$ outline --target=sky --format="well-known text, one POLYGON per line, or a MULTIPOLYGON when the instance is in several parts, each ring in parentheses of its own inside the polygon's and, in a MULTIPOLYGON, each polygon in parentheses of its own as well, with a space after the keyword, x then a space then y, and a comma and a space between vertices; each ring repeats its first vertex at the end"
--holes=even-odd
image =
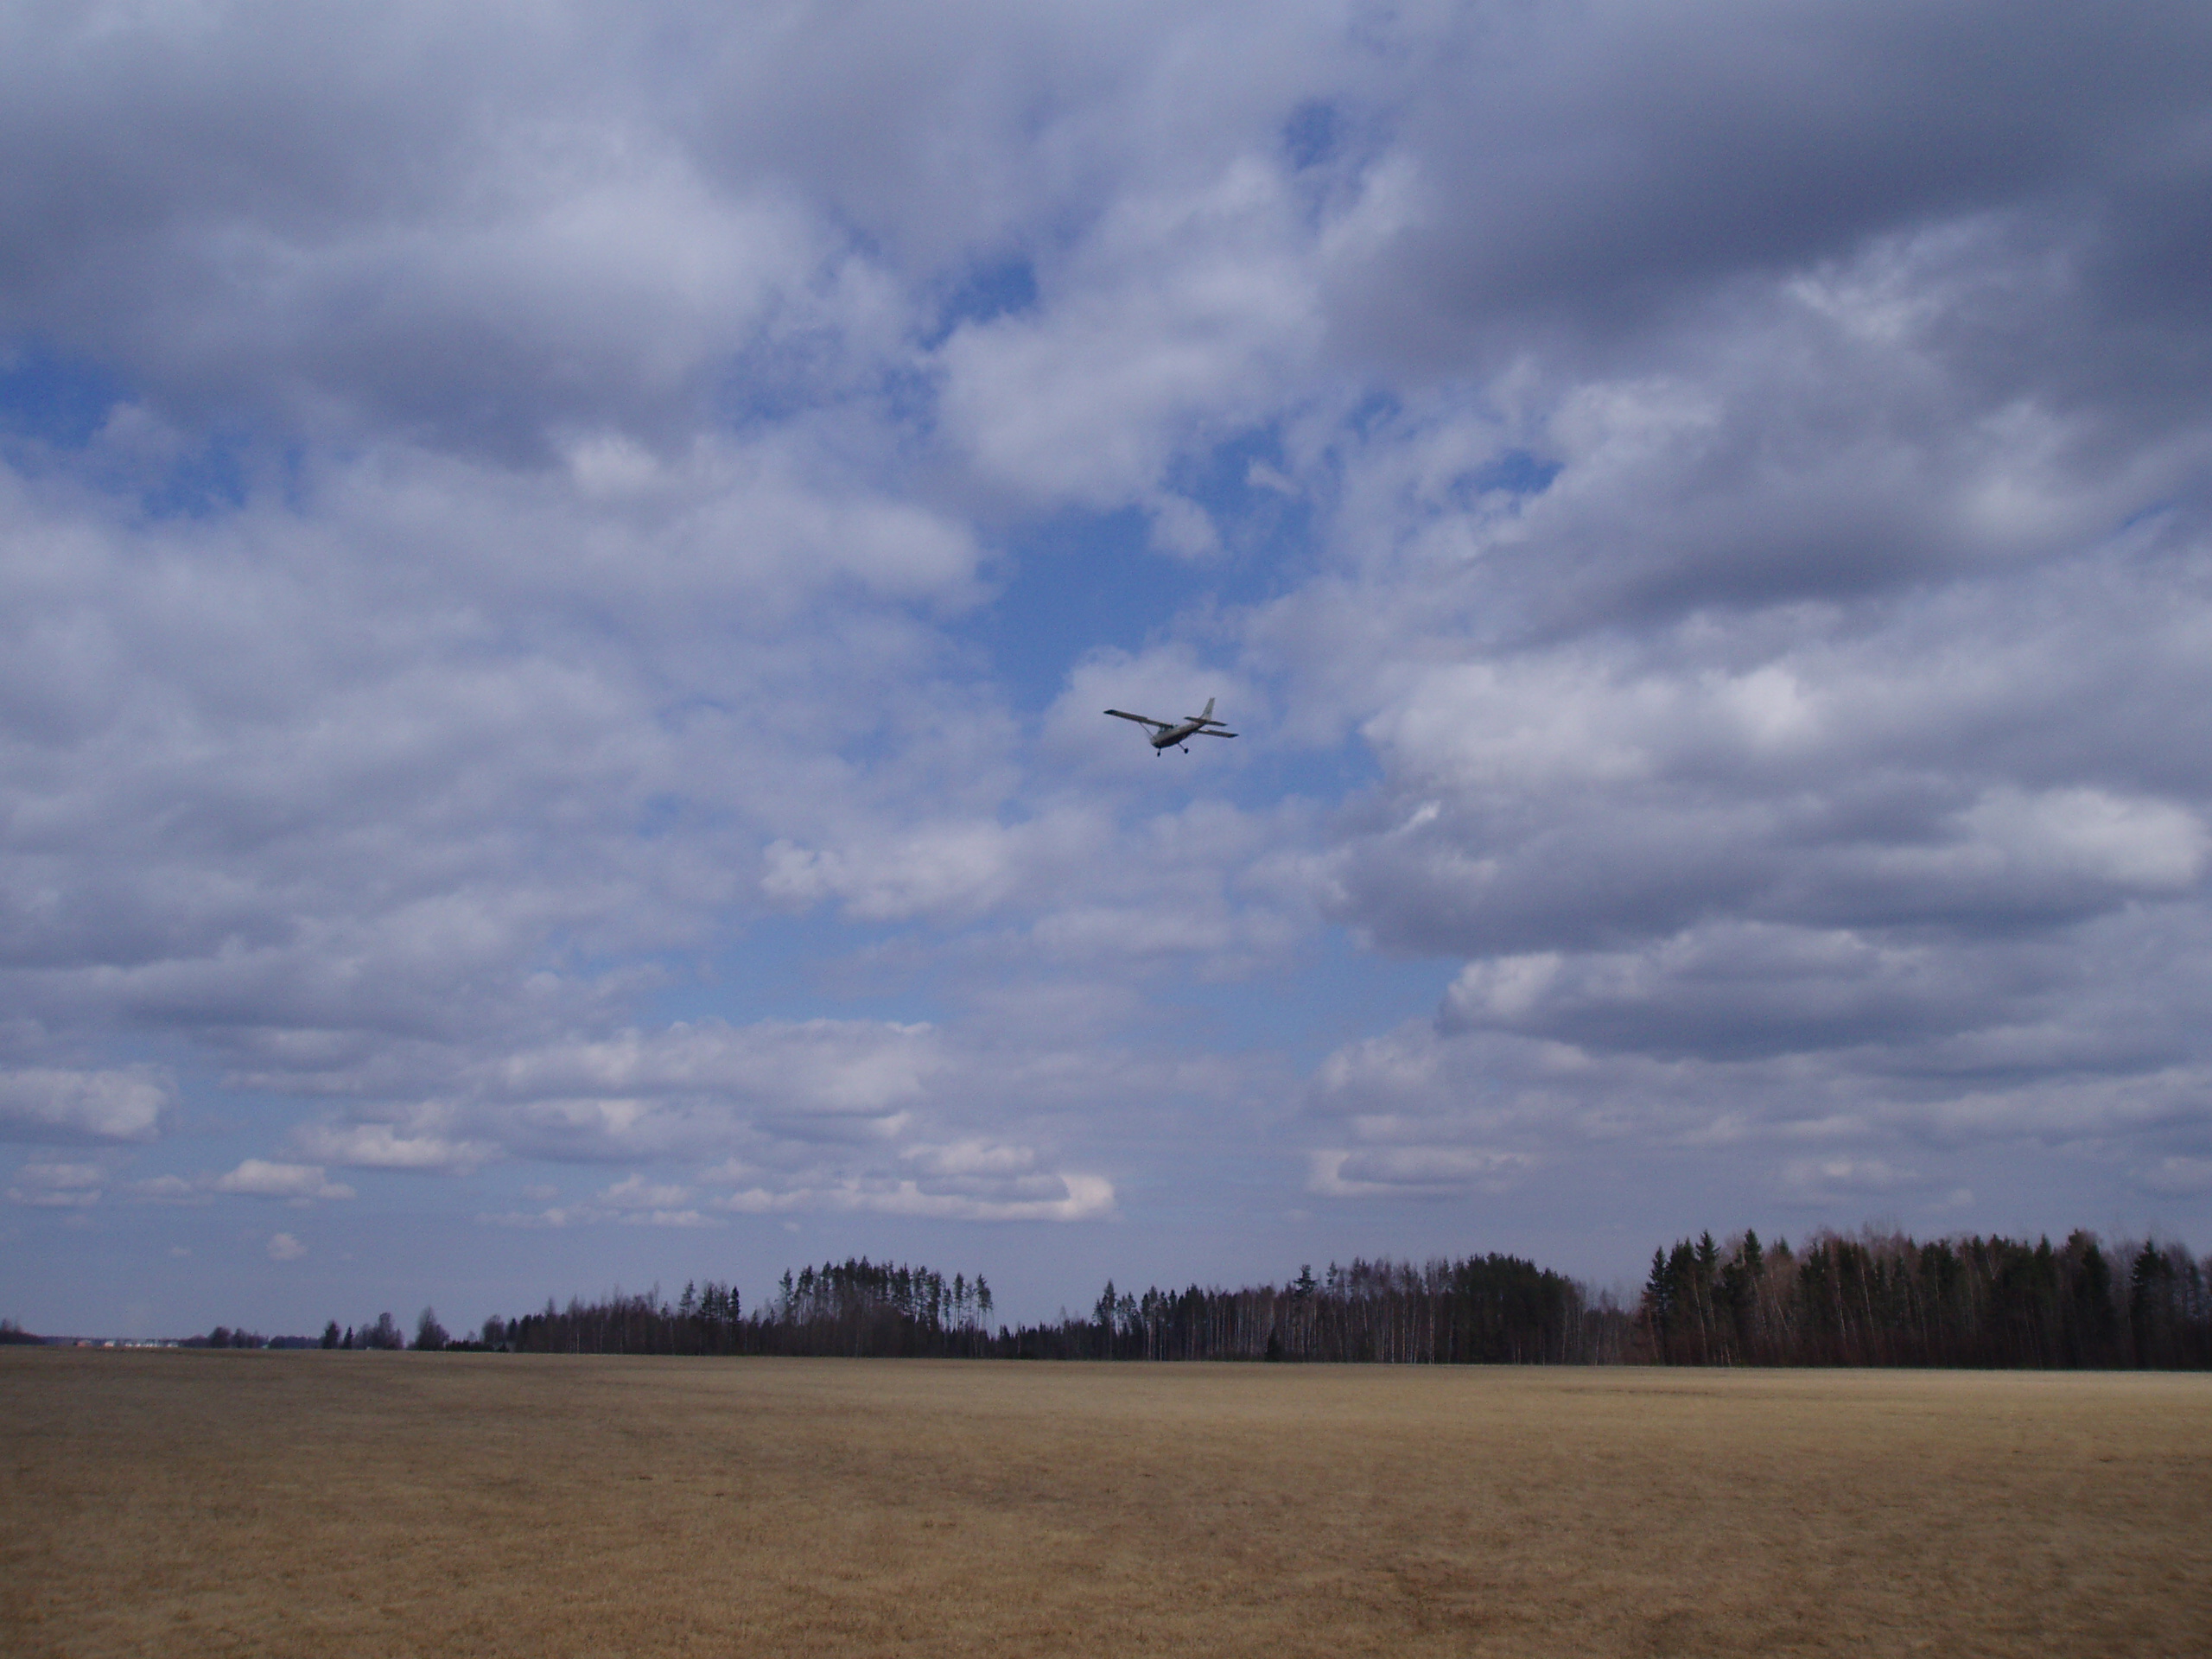
POLYGON ((1101 1284, 1282 1282, 1309 1262, 1503 1251, 1632 1287, 1656 1245, 1700 1231, 2097 1232, 2212 1245, 2212 13, 2197 0, 1559 0, 1554 3, 16 3, 0 8, 0 1313, 35 1330, 126 1336, 315 1330, 434 1306, 453 1328, 571 1296, 728 1280, 757 1307, 785 1268, 867 1253, 988 1275, 1007 1319, 1088 1307, 1101 1284), (1109 707, 1176 717, 1214 699, 1238 736, 1156 755, 1109 707))

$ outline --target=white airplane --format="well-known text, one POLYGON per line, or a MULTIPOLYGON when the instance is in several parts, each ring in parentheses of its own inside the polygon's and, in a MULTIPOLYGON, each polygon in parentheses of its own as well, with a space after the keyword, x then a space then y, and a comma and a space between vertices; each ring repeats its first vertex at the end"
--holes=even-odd
POLYGON ((1170 747, 1183 747, 1187 739, 1197 734, 1233 739, 1237 734, 1221 728, 1225 723, 1211 718, 1216 699, 1210 697, 1201 715, 1173 723, 1114 709, 1105 709, 1104 714, 1153 728, 1147 738, 1157 753, 1170 747))

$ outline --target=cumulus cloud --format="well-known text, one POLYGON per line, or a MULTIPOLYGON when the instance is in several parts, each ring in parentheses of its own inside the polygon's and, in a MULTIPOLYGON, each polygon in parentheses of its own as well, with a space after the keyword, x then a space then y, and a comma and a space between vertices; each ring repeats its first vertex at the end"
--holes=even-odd
POLYGON ((1910 1169, 1901 1169, 1878 1159, 1834 1156, 1790 1160, 1781 1167, 1780 1184, 1793 1200, 1810 1205, 1825 1207, 1840 1198, 1876 1198, 1921 1184, 1921 1177, 1910 1169))
POLYGON ((33 1162, 19 1167, 15 1183, 6 1189, 6 1197, 12 1203, 42 1208, 80 1208, 98 1203, 107 1183, 107 1176, 101 1166, 87 1163, 33 1162))
POLYGON ((468 4, 268 17, 230 6, 17 12, 0 30, 0 1135, 34 1147, 175 1147, 185 1102, 251 1102, 291 1161, 84 1183, 22 1173, 20 1204, 347 1196, 326 1171, 594 1166, 511 1218, 555 1225, 795 1213, 1038 1223, 1103 1218, 1170 1175, 1268 1162, 1286 1191, 1436 1214, 1534 1182, 1561 1161, 1696 1145, 1773 1201, 1843 1207, 1940 1189, 1976 1147, 2094 1150, 2041 1176, 2053 1205, 2090 1189, 2196 1203, 2205 1119, 2212 633, 2202 231, 2211 35, 2202 10, 1825 3, 1565 10, 857 5, 791 31, 583 0, 515 18, 468 4), (1213 695, 1243 736, 1160 760, 1098 709, 1189 712, 1213 695))
MULTIPOLYGON (((662 1227, 702 1227, 714 1224, 699 1210, 691 1206, 692 1191, 681 1184, 650 1182, 641 1175, 634 1174, 602 1190, 584 1219, 612 1218, 627 1224, 662 1227)), ((550 1210, 542 1213, 549 1218, 555 1213, 550 1210)), ((563 1214, 560 1225, 572 1218, 563 1214)))
POLYGON ((477 1218, 482 1225, 526 1230, 563 1228, 598 1218, 595 1211, 566 1206, 548 1206, 538 1211, 514 1211, 480 1213, 477 1218))
POLYGON ((172 1088, 165 1076, 144 1067, 86 1071, 38 1067, 0 1071, 0 1131, 12 1139, 44 1142, 143 1141, 157 1136, 163 1112, 171 1103, 172 1088))
POLYGON ((973 912, 989 908, 1010 893, 1020 874, 1015 843, 1022 837, 994 821, 925 827, 901 834, 891 845, 866 850, 804 849, 781 838, 766 849, 762 892, 771 901, 801 907, 825 900, 841 900, 849 915, 864 920, 903 920, 927 912, 973 912))
POLYGON ((278 1262, 295 1261, 302 1258, 308 1253, 308 1247, 293 1235, 283 1231, 271 1235, 265 1248, 270 1260, 278 1262))
POLYGON ((943 1063, 941 1039, 930 1026, 818 1020, 732 1027, 716 1020, 651 1033, 630 1030, 601 1040, 564 1042, 503 1057, 474 1076, 488 1111, 501 1120, 550 1137, 605 1135, 609 1147, 676 1142, 741 1110, 769 1117, 803 1135, 810 1123, 829 1135, 877 1132, 895 1124, 902 1109, 918 1101, 943 1063))
POLYGON ((2153 1193, 2174 1198, 2192 1198, 2212 1191, 2212 1158, 2171 1155, 2160 1159, 2156 1165, 2139 1175, 2139 1185, 2153 1193))
POLYGON ((1998 1012, 1960 1006, 1966 989, 1938 974, 1929 952, 1896 944, 1883 946, 1842 931, 1764 928, 1733 924, 1696 929, 1637 951, 1523 954, 1481 959, 1464 969, 1446 995, 1440 1022, 1446 1030, 1492 1029, 1567 1040, 1586 1049, 1639 1052, 1660 1056, 1789 1053, 1907 1039, 1916 1033, 1958 1030, 1998 1012))
POLYGON ((213 1179, 212 1187, 216 1192, 288 1200, 301 1203, 316 1200, 340 1200, 355 1198, 353 1188, 327 1180, 321 1167, 248 1158, 231 1172, 213 1179))
POLYGON ((2005 216, 2057 237, 2094 226, 2107 258, 2157 294, 2175 272, 2153 219, 2178 180, 2152 157, 2189 128, 2202 100, 2191 73, 2210 46, 2202 15, 2183 5, 2157 6, 2122 40, 2093 10, 2060 6, 2026 20, 1999 6, 1758 6, 1719 0, 1690 8, 1503 15, 1480 10, 1408 16, 1421 89, 1407 99, 1406 183, 1394 232, 1345 271, 1346 298, 1371 336, 1413 362, 1433 362, 1440 335, 1495 350, 1536 338, 1554 347, 1636 340, 1675 308, 1696 307, 1742 277, 1786 274, 1841 257, 1897 229, 2005 216), (2113 189, 2139 165, 2143 187, 2113 189))
POLYGON ((1101 1176, 1071 1173, 1030 1176, 993 1183, 995 1193, 1031 1195, 982 1197, 973 1192, 948 1191, 917 1179, 856 1179, 828 1185, 787 1189, 779 1192, 757 1185, 733 1191, 722 1202, 722 1208, 741 1213, 761 1214, 798 1210, 862 1212, 899 1217, 1004 1222, 1071 1222, 1101 1219, 1113 1215, 1116 1200, 1112 1183, 1101 1176))
POLYGON ((1055 277, 1068 291, 1049 308, 962 327, 942 347, 944 421, 987 480, 1047 499, 1109 506, 1141 499, 1158 516, 1157 537, 1169 551, 1204 556, 1217 541, 1188 502, 1158 493, 1171 458, 1198 433, 1259 423, 1279 405, 1321 342, 1322 321, 1312 262, 1302 259, 1300 203, 1280 170, 1257 157, 1238 157, 1198 189, 1117 200, 1055 277))
MULTIPOLYGON (((527 1194, 545 1207, 490 1216, 507 1224, 563 1226, 607 1220, 676 1227, 706 1224, 714 1211, 754 1212, 826 1210, 989 1219, 1084 1219, 1112 1212, 1111 1180, 1049 1167, 1035 1146, 975 1135, 941 1139, 979 1110, 1036 1110, 1046 1100, 1100 1098, 1128 1084, 1126 1073, 1081 1079, 1078 1066, 1031 1052, 1025 1057, 1049 1092, 991 1074, 1017 1057, 952 1043, 931 1025, 823 1020, 732 1026, 712 1020, 528 1049, 463 1071, 453 1096, 406 1131, 388 1123, 315 1123, 296 1132, 295 1144, 333 1161, 368 1167, 467 1170, 493 1156, 598 1161, 651 1160, 699 1172, 681 1180, 634 1172, 585 1202, 553 1204, 557 1189, 534 1183, 527 1194)), ((260 1173, 257 1182, 273 1192, 276 1178, 260 1173)), ((304 1192, 307 1176, 287 1178, 304 1192)))
POLYGON ((1312 1154, 1309 1192, 1332 1197, 1455 1197, 1474 1190, 1497 1190, 1510 1184, 1512 1178, 1534 1160, 1523 1154, 1448 1144, 1445 1146, 1380 1146, 1353 1149, 1324 1149, 1312 1154))
POLYGON ((378 1122, 349 1125, 318 1124, 304 1126, 296 1133, 295 1141, 302 1153, 327 1163, 346 1166, 461 1173, 470 1172, 498 1154, 496 1147, 486 1142, 450 1139, 435 1133, 409 1133, 397 1125, 378 1122))
POLYGON ((1032 1147, 985 1147, 972 1142, 956 1147, 906 1147, 898 1156, 914 1173, 874 1173, 818 1159, 803 1169, 767 1168, 735 1159, 702 1171, 698 1184, 653 1180, 636 1173, 601 1190, 590 1202, 487 1215, 480 1218, 497 1226, 560 1228, 607 1223, 667 1228, 712 1228, 729 1216, 823 1212, 969 1221, 1080 1221, 1108 1218, 1116 1212, 1114 1185, 1102 1176, 1041 1172, 1032 1147))
POLYGON ((166 1174, 126 1183, 121 1189, 134 1199, 142 1202, 175 1204, 197 1204, 209 1201, 208 1187, 205 1182, 196 1182, 175 1174, 166 1174))

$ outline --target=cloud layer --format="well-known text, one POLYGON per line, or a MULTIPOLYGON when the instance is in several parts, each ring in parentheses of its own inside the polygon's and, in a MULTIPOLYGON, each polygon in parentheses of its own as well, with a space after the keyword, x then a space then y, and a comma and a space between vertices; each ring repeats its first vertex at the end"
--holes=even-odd
POLYGON ((1513 1205, 1692 1157, 1743 1215, 2014 1227, 2206 1223, 2212 568, 2206 544, 2212 27, 2199 7, 1792 4, 1569 7, 793 8, 737 23, 688 4, 296 12, 218 5, 18 9, 0 34, 0 1134, 24 1148, 8 1196, 27 1218, 187 1214, 137 1198, 431 1204, 455 1219, 688 1227, 1141 1221, 1159 1272, 1191 1274, 1232 1217, 1283 1250, 1518 1245, 1513 1205), (1100 708, 1179 713, 1212 695, 1243 734, 1205 754, 1154 756, 1100 708))

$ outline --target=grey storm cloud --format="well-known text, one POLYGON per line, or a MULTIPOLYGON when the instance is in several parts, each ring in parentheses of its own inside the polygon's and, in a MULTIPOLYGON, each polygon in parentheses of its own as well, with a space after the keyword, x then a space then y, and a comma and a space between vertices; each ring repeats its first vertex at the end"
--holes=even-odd
POLYGON ((2205 1214, 2212 713, 2206 264, 2212 226, 2212 24, 2201 5, 1786 4, 785 7, 745 15, 687 4, 15 7, 0 34, 0 1137, 33 1147, 12 1216, 109 1216, 102 1193, 240 1201, 489 1189, 521 1165, 579 1166, 594 1197, 438 1199, 513 1225, 728 1225, 803 1214, 1024 1224, 1265 1200, 1278 1213, 1463 1215, 1599 1160, 1697 1148, 1726 1187, 1855 1224, 1864 1204, 1943 1206, 1997 1159, 2056 1226, 2096 1196, 2205 1214), (1100 708, 1189 708, 1214 695, 1243 735, 1189 761, 1098 734, 1100 708), (1417 996, 1380 957, 1431 966, 1417 996))

